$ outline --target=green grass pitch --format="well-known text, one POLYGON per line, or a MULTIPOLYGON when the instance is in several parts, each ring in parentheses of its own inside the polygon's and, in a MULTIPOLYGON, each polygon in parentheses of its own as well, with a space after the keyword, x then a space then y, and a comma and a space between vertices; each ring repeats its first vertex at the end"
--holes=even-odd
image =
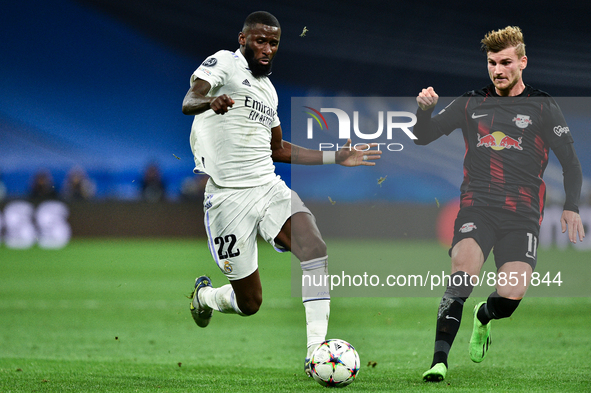
MULTIPOLYGON (((248 318, 216 313, 208 329, 199 329, 190 318, 187 296, 197 275, 210 274, 216 287, 227 282, 211 260, 204 240, 75 240, 63 250, 10 250, 0 245, 0 392, 311 392, 325 389, 303 374, 305 323, 302 302, 290 294, 290 255, 275 253, 269 245, 261 244, 259 250, 264 299, 260 313, 248 318)), ((328 336, 348 340, 358 349, 363 364, 358 379, 346 390, 376 392, 409 391, 545 391, 576 392, 591 391, 591 298, 527 297, 511 319, 493 322, 493 347, 484 362, 476 365, 469 360, 467 347, 472 323, 471 309, 482 297, 470 298, 466 304, 463 323, 451 353, 448 379, 438 384, 421 382, 421 375, 431 363, 435 319, 440 293, 436 297, 424 298, 333 298, 328 336)), ((398 242, 371 242, 372 251, 380 247, 395 261, 397 253, 414 255, 413 262, 427 271, 437 264, 449 270, 447 251, 436 243, 398 242)), ((539 251, 539 267, 552 260, 588 264, 591 253, 550 249, 539 251)), ((366 243, 327 239, 331 256, 354 249, 363 249, 366 243)))

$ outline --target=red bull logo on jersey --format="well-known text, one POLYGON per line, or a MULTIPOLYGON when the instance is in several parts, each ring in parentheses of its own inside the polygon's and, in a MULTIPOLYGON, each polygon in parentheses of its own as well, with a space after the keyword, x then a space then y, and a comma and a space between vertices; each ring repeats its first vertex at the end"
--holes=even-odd
POLYGON ((517 114, 513 120, 512 121, 520 128, 526 128, 527 126, 532 124, 532 119, 531 121, 530 116, 525 115, 517 114))
POLYGON ((489 147, 497 146, 495 137, 491 134, 490 134, 482 136, 478 135, 478 141, 477 147, 482 147, 480 146, 489 147))
POLYGON ((510 149, 508 148, 514 148, 518 150, 524 150, 521 146, 522 137, 517 137, 519 138, 515 139, 509 136, 504 136, 501 140, 498 147, 510 149))
POLYGON ((510 149, 523 150, 521 145, 522 141, 522 137, 518 137, 517 139, 511 137, 499 131, 492 132, 493 133, 485 135, 478 135, 478 142, 476 147, 484 147, 491 148, 495 150, 510 149))

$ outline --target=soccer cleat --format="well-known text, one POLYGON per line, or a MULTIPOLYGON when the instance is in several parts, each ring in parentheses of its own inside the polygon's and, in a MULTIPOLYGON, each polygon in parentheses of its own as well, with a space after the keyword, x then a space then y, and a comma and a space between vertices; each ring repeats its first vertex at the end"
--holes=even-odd
POLYGON ((199 301, 198 294, 197 296, 199 290, 205 287, 212 287, 211 280, 208 276, 201 276, 196 279, 195 288, 192 294, 192 299, 190 307, 191 314, 195 322, 198 326, 203 328, 209 325, 213 312, 211 308, 202 307, 199 301), (193 303, 195 300, 198 305, 196 309, 193 304, 193 303))
POLYGON ((487 302, 483 301, 475 306, 474 311, 474 322, 472 335, 470 340, 469 349, 470 357, 473 362, 479 363, 483 361, 487 353, 491 343, 490 330, 491 332, 491 321, 484 326, 477 317, 478 309, 487 302))
POLYGON ((439 382, 444 380, 446 376, 447 372, 447 366, 443 363, 437 363, 430 369, 423 374, 423 381, 428 382, 439 382))
POLYGON ((310 358, 305 358, 305 362, 304 369, 305 372, 308 377, 312 377, 311 363, 310 358))

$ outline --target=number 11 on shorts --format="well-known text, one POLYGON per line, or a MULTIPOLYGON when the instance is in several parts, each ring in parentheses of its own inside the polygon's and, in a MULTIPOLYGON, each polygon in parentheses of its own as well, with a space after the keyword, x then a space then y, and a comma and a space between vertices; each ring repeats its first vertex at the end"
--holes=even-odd
POLYGON ((531 233, 527 233, 528 239, 528 250, 526 253, 526 257, 535 259, 536 258, 537 244, 537 237, 531 233))

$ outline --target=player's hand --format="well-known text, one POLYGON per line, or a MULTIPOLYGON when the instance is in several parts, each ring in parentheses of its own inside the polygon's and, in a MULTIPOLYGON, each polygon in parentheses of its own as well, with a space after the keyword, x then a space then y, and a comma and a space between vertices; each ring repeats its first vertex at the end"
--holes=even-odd
POLYGON ((225 94, 222 94, 214 99, 210 104, 211 109, 217 114, 221 114, 222 115, 228 112, 229 108, 232 107, 235 102, 232 98, 225 94))
POLYGON ((561 217, 561 221, 562 233, 565 233, 568 228, 568 233, 569 239, 573 244, 577 244, 577 236, 581 242, 585 236, 584 228, 579 214, 575 212, 567 210, 564 210, 561 217))
POLYGON ((417 97, 417 102, 419 106, 422 110, 426 110, 431 108, 435 106, 437 102, 439 97, 431 86, 427 88, 422 90, 417 97))
POLYGON ((380 158, 382 152, 379 150, 369 150, 373 147, 379 146, 377 143, 373 143, 351 146, 351 139, 348 139, 346 143, 336 154, 336 163, 345 166, 357 166, 361 165, 370 166, 374 166, 375 162, 370 162, 370 160, 376 160, 380 158))

